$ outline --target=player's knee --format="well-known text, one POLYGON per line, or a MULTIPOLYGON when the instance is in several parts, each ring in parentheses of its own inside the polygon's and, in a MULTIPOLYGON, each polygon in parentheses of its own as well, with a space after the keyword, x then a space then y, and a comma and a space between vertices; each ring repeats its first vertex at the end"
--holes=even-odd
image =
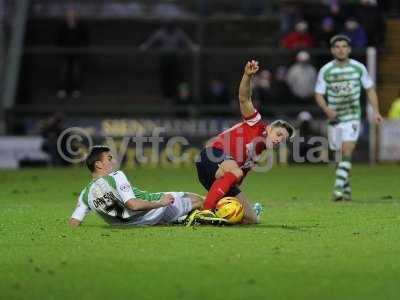
POLYGON ((350 143, 344 143, 342 146, 342 154, 346 156, 351 156, 354 150, 355 146, 354 144, 350 143))
POLYGON ((239 168, 235 168, 230 171, 230 172, 234 174, 239 181, 243 176, 243 171, 239 168))
POLYGON ((342 155, 345 156, 351 156, 353 151, 351 148, 346 148, 345 146, 342 150, 342 155))

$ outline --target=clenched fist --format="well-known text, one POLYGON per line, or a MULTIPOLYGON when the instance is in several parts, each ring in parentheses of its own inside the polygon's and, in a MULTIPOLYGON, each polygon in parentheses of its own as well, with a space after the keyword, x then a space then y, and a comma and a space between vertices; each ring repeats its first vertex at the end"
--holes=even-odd
POLYGON ((253 76, 259 69, 258 61, 252 60, 248 62, 247 62, 245 66, 245 71, 244 69, 245 74, 249 76, 253 76))
POLYGON ((171 194, 165 194, 159 201, 162 206, 164 207, 169 205, 173 203, 175 199, 174 198, 171 194))

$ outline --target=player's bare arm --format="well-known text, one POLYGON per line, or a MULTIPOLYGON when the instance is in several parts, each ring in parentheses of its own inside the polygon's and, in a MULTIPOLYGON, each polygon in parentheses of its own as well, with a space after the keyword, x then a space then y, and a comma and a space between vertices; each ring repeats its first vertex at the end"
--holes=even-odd
MULTIPOLYGON (((258 61, 252 60, 247 62, 244 69, 244 73, 241 80, 239 90, 239 100, 241 113, 243 117, 248 117, 254 114, 255 110, 252 102, 251 95, 251 80, 254 75, 259 69, 258 61)), ((219 168, 215 175, 217 179, 223 176, 226 172, 230 172, 234 174, 238 179, 242 178, 243 172, 240 168, 236 161, 232 160, 226 160, 221 163, 219 168)))
POLYGON ((173 203, 174 202, 174 198, 173 196, 169 194, 165 194, 159 201, 154 201, 154 202, 137 199, 131 199, 129 200, 125 203, 126 207, 134 211, 138 211, 149 210, 153 209, 167 206, 173 203))
MULTIPOLYGON (((131 199, 129 200, 125 203, 126 207, 134 211, 142 211, 154 209, 167 206, 173 203, 174 202, 174 198, 173 196, 169 194, 165 194, 159 201, 156 201, 152 202, 143 200, 135 199, 131 199)), ((70 227, 77 227, 82 223, 81 220, 76 219, 74 218, 70 218, 69 223, 70 227)), ((198 207, 200 207, 200 204, 199 204, 195 201, 198 207)))
POLYGON ((69 225, 72 227, 78 227, 81 223, 81 221, 77 219, 73 218, 72 217, 69 221, 69 225))
POLYGON ((324 95, 316 93, 315 95, 315 99, 317 104, 324 112, 328 118, 328 119, 333 120, 337 117, 337 112, 331 108, 328 107, 326 100, 324 96, 324 95))
POLYGON ((372 107, 374 111, 374 121, 378 124, 380 124, 383 120, 379 110, 379 106, 378 97, 375 88, 371 88, 366 90, 368 100, 372 107))
POLYGON ((241 80, 239 90, 239 98, 240 108, 242 116, 247 117, 251 116, 255 111, 251 98, 251 80, 256 73, 259 69, 258 61, 252 60, 247 62, 244 69, 244 73, 241 80))

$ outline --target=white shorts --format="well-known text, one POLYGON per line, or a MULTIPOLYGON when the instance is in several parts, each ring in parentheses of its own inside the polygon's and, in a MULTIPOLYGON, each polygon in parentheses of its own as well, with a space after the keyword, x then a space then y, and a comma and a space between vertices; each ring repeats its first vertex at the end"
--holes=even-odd
POLYGON ((175 199, 173 203, 168 206, 150 210, 150 211, 144 214, 134 218, 130 221, 126 223, 120 224, 116 223, 119 225, 149 225, 166 224, 175 222, 178 218, 188 214, 192 209, 192 202, 190 197, 186 193, 182 192, 166 192, 166 194, 171 194, 175 199))
POLYGON ((343 142, 356 142, 360 134, 361 125, 359 120, 355 121, 352 121, 339 123, 334 125, 328 125, 327 129, 328 133, 329 146, 331 150, 337 151, 341 149, 343 142))
POLYGON ((173 195, 175 199, 174 203, 173 203, 166 207, 161 220, 160 219, 160 224, 165 223, 171 223, 176 221, 181 217, 188 214, 192 209, 192 202, 190 196, 183 192, 167 192, 167 194, 171 194, 173 195))

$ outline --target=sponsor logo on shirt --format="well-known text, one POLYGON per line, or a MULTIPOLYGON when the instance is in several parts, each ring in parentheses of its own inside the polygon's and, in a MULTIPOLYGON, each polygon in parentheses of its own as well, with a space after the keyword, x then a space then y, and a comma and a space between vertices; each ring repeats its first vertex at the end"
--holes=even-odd
POLYGON ((128 183, 124 183, 119 186, 120 190, 124 192, 128 192, 131 188, 130 184, 128 183))

